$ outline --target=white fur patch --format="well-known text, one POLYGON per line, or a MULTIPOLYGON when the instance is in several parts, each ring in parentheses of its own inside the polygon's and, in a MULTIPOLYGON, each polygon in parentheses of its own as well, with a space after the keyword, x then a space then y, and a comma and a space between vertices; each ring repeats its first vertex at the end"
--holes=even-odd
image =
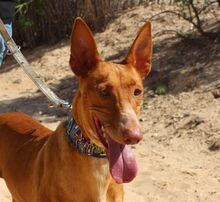
POLYGON ((107 159, 95 159, 94 157, 92 164, 92 169, 91 169, 93 173, 92 173, 95 178, 96 178, 96 182, 98 193, 99 194, 97 200, 97 202, 106 202, 107 186, 109 183, 109 177, 108 179, 109 171, 109 164, 107 159))

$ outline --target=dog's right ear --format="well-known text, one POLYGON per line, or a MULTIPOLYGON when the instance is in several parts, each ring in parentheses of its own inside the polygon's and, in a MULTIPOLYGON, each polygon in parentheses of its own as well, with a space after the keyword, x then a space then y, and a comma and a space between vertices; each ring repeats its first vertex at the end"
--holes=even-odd
POLYGON ((97 49, 95 41, 93 37, 92 33, 86 24, 82 19, 78 17, 75 21, 73 27, 71 37, 71 52, 70 59, 69 63, 72 70, 78 77, 82 77, 86 76, 89 71, 96 65, 98 61, 101 61, 101 59, 97 49))

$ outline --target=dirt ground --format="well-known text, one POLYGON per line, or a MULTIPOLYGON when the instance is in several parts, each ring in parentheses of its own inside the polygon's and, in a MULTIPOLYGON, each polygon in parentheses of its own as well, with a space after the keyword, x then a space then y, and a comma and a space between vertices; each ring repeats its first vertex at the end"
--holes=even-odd
MULTIPOLYGON (((154 42, 153 70, 145 82, 145 96, 142 114, 140 119, 145 135, 145 139, 134 147, 139 167, 138 177, 131 183, 125 185, 125 202, 131 202, 137 201, 142 202, 216 202, 220 201, 220 78, 220 42, 197 37, 188 39, 177 36, 174 32, 165 30, 176 30, 182 33, 189 34, 194 32, 193 27, 188 23, 172 15, 168 15, 164 17, 152 19, 154 42), (163 95, 156 95, 155 90, 160 83, 167 87, 167 93, 163 95)), ((65 119, 66 113, 58 109, 48 107, 47 99, 43 96, 21 69, 14 61, 12 57, 8 57, 0 74, 0 112, 20 111, 25 112, 37 119, 54 130, 59 122, 65 119)), ((34 68, 55 92, 64 99, 71 100, 77 86, 77 82, 68 66, 69 54, 69 40, 65 40, 54 46, 42 46, 24 53, 34 68)), ((154 15, 164 10, 164 6, 154 6, 148 7, 141 6, 128 10, 110 23, 105 31, 95 35, 100 52, 106 60, 118 60, 125 56, 140 26, 154 15)), ((2 179, 0 183, 0 202, 7 202, 11 201, 10 195, 2 179)), ((212 26, 212 15, 210 19, 208 26, 212 26)))

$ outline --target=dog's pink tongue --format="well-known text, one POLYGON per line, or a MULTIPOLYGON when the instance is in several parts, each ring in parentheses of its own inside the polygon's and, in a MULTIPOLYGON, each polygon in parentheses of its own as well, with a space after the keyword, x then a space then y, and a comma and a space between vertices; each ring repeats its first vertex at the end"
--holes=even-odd
POLYGON ((137 174, 137 166, 135 158, 130 145, 122 145, 114 141, 109 138, 108 145, 109 156, 110 170, 112 176, 117 183, 126 183, 131 181, 137 174))

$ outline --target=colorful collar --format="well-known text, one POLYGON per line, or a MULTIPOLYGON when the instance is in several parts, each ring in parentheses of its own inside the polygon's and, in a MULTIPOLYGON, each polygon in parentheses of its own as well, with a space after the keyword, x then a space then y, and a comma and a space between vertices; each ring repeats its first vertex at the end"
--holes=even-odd
POLYGON ((69 141, 79 152, 87 154, 87 155, 99 158, 103 158, 107 157, 107 154, 105 149, 98 146, 88 140, 84 138, 81 130, 72 117, 73 116, 69 116, 68 119, 67 127, 67 131, 66 133, 69 141))

